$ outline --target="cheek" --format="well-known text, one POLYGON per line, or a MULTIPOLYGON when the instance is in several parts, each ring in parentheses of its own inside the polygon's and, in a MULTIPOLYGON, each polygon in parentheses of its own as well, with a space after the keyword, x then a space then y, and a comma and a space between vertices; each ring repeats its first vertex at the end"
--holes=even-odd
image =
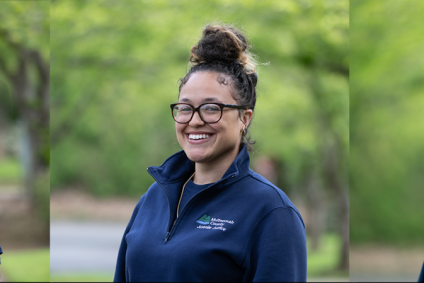
POLYGON ((232 121, 230 122, 225 124, 225 127, 224 125, 220 125, 220 127, 216 127, 216 130, 222 134, 221 138, 222 138, 227 141, 232 143, 239 139, 240 134, 239 129, 239 123, 238 125, 237 121, 232 121))
POLYGON ((186 125, 177 123, 175 123, 176 132, 177 136, 178 137, 183 135, 183 132, 186 127, 186 125))
POLYGON ((179 144, 183 149, 185 144, 184 141, 184 136, 183 131, 184 131, 186 126, 183 124, 175 123, 176 133, 176 137, 179 144))

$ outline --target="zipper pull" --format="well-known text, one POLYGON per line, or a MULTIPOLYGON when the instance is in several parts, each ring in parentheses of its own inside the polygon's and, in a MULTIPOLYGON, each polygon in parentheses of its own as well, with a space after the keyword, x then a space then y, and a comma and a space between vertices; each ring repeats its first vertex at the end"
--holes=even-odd
POLYGON ((170 236, 170 232, 167 232, 164 242, 166 244, 168 241, 170 236))

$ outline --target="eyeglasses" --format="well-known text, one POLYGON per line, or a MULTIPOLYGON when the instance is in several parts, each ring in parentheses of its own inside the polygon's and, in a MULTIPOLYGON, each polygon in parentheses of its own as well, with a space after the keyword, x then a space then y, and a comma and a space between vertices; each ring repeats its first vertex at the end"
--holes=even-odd
POLYGON ((189 123, 197 110, 201 119, 206 123, 216 123, 221 119, 224 107, 247 110, 249 106, 244 106, 228 104, 214 103, 205 103, 200 105, 196 108, 190 104, 182 103, 177 103, 169 105, 171 106, 173 119, 178 123, 189 123))

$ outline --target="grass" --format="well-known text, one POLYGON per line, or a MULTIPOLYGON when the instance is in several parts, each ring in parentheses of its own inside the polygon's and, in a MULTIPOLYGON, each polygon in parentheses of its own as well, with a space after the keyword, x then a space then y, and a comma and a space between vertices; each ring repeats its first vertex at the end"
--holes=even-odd
POLYGON ((114 275, 112 272, 111 274, 105 273, 70 273, 66 274, 53 274, 50 276, 51 282, 112 282, 113 280, 114 275))
POLYGON ((334 234, 324 234, 320 240, 320 246, 315 252, 310 249, 311 244, 308 238, 308 278, 318 278, 322 277, 329 278, 345 278, 343 277, 349 278, 349 274, 345 272, 341 272, 337 270, 338 261, 340 252, 341 240, 339 236, 334 234))
POLYGON ((17 251, 3 251, 6 253, 2 255, 1 261, 2 260, 1 264, 2 272, 8 281, 13 282, 43 282, 50 281, 50 252, 48 248, 43 248, 41 249, 17 251))
POLYGON ((7 158, 4 158, 0 159, 0 182, 5 183, 19 183, 21 179, 21 170, 19 162, 17 159, 7 158))

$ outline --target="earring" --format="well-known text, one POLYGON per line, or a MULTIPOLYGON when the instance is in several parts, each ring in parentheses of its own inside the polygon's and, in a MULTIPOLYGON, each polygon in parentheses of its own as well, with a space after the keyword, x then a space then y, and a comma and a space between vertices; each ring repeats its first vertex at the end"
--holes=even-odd
POLYGON ((242 137, 243 136, 246 134, 246 129, 247 128, 243 127, 241 133, 242 137))

